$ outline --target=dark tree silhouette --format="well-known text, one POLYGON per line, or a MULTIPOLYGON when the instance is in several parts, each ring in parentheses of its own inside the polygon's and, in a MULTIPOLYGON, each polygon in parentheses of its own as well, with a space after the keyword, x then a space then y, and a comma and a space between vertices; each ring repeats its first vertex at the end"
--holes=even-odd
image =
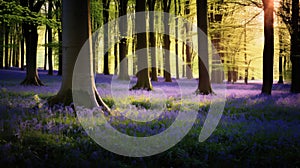
MULTIPOLYGON (((104 52, 105 50, 104 57, 104 67, 103 72, 105 75, 109 75, 109 63, 108 46, 108 28, 106 25, 104 28, 104 52)), ((103 9, 103 24, 104 26, 107 22, 108 24, 109 16, 109 8, 110 0, 104 0, 102 1, 103 9)))
MULTIPOLYGON (((52 47, 52 43, 53 41, 52 36, 53 34, 52 29, 51 27, 47 25, 48 35, 48 64, 49 68, 48 71, 48 75, 53 75, 53 66, 52 51, 53 51, 52 47)), ((53 18, 52 14, 53 8, 53 4, 52 0, 49 0, 48 3, 49 4, 48 9, 48 19, 52 19, 53 18)))
MULTIPOLYGON (((150 81, 150 78, 148 70, 148 59, 146 41, 146 24, 145 15, 143 14, 136 14, 135 19, 135 23, 139 23, 134 25, 137 32, 143 32, 137 34, 137 38, 136 49, 139 52, 136 52, 137 59, 138 63, 137 82, 130 90, 136 90, 141 89, 150 91, 151 89, 152 91, 152 85, 150 81)), ((136 12, 144 12, 145 10, 146 5, 146 1, 144 0, 136 0, 136 12)))
MULTIPOLYGON (((23 28, 23 34, 25 38, 26 50, 26 77, 22 83, 20 84, 25 85, 31 85, 42 86, 43 84, 40 80, 38 74, 36 64, 37 66, 37 55, 38 35, 38 25, 33 23, 24 22, 22 26, 23 28)), ((34 1, 30 0, 22 0, 24 1, 20 1, 21 6, 26 7, 28 7, 30 11, 38 13, 40 10, 45 1, 45 0, 34 1)))
MULTIPOLYGON (((170 52, 169 54, 170 46, 170 39, 169 34, 168 36, 170 30, 169 21, 169 17, 168 15, 164 15, 163 21, 164 23, 164 27, 163 44, 163 48, 165 49, 164 56, 164 72, 165 82, 172 82, 171 74, 170 61, 170 52)), ((164 12, 169 13, 171 5, 171 0, 163 0, 163 8, 164 12)))
POLYGON ((197 28, 198 36, 198 53, 200 56, 198 60, 199 76, 198 89, 197 87, 196 94, 200 94, 207 95, 213 93, 211 86, 209 75, 208 64, 208 43, 207 30, 208 26, 207 15, 207 0, 197 0, 197 22, 198 30, 197 28), (205 34, 201 34, 200 30, 204 33, 205 34), (205 64, 206 65, 208 66, 206 68, 205 64))
MULTIPOLYGON (((128 69, 128 59, 126 58, 127 52, 127 39, 123 37, 126 36, 127 32, 127 17, 123 17, 123 18, 119 24, 119 29, 121 37, 119 45, 119 62, 120 60, 119 74, 118 79, 125 80, 129 80, 128 69)), ((127 10, 128 0, 120 0, 118 1, 119 5, 119 17, 123 16, 127 14, 127 10)))
POLYGON ((300 51, 299 46, 300 48, 300 41, 299 43, 300 38, 299 31, 299 0, 292 0, 292 26, 291 45, 291 53, 292 71, 292 77, 291 90, 289 90, 293 93, 300 93, 300 77, 299 73, 300 67, 300 51))
MULTIPOLYGON (((154 15, 150 15, 149 20, 150 31, 149 36, 150 47, 151 61, 151 67, 152 65, 151 72, 151 81, 158 81, 157 75, 156 60, 156 48, 155 50, 156 44, 156 38, 154 30, 155 26, 154 21, 154 15)), ((148 0, 148 5, 149 11, 154 11, 156 0, 148 0)))
POLYGON ((271 95, 273 80, 273 71, 274 51, 274 21, 273 17, 274 5, 274 0, 263 0, 264 12, 264 36, 265 38, 263 56, 263 79, 262 94, 264 94, 271 95))

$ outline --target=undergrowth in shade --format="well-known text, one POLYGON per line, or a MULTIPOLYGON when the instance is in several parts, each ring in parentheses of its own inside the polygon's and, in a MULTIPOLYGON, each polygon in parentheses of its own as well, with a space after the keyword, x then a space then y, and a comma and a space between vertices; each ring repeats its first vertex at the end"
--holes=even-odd
MULTIPOLYGON (((300 94, 289 94, 289 85, 274 85, 272 96, 259 95, 261 84, 251 83, 247 86, 243 84, 227 84, 227 98, 223 115, 217 128, 209 138, 203 143, 198 142, 198 137, 209 108, 210 96, 202 97, 198 100, 188 100, 185 104, 193 104, 198 113, 198 117, 193 127, 185 138, 172 148, 160 154, 149 157, 139 158, 133 158, 117 155, 102 148, 88 136, 77 119, 73 108, 57 105, 51 108, 47 107, 47 99, 59 90, 60 77, 49 77, 42 72, 40 76, 46 87, 28 87, 20 86, 19 83, 25 74, 17 71, 0 71, 0 164, 9 167, 123 167, 213 167, 300 167, 300 94)), ((154 91, 150 93, 145 91, 137 91, 131 92, 127 99, 112 96, 110 88, 111 76, 98 75, 96 79, 98 90, 107 104, 113 109, 120 111, 128 109, 142 113, 155 113, 162 108, 162 113, 158 117, 151 121, 141 123, 130 120, 123 116, 116 116, 108 118, 111 125, 120 131, 132 136, 150 136, 162 132, 170 126, 180 111, 184 110, 177 85, 160 82, 153 82, 154 91), (126 101, 127 105, 120 104, 121 100, 126 101)), ((181 88, 182 93, 189 94, 195 91, 197 85, 181 88)), ((196 81, 184 81, 191 84, 196 81)))

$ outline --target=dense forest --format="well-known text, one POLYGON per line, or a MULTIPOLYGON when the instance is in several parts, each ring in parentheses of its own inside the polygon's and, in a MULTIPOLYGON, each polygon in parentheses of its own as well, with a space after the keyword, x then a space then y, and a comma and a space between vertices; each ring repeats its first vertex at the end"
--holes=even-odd
POLYGON ((166 167, 186 167, 234 165, 249 167, 264 166, 299 166, 299 134, 296 130, 300 127, 299 112, 300 74, 300 23, 299 0, 0 0, 0 150, 0 165, 39 167, 49 165, 70 166, 149 167, 155 166, 166 167), (164 140, 153 140, 148 138, 162 135, 169 130, 164 140), (122 133, 109 132, 107 128, 112 127, 122 133), (114 140, 109 138, 108 134, 115 134, 114 140), (142 137, 148 137, 139 142, 142 137))

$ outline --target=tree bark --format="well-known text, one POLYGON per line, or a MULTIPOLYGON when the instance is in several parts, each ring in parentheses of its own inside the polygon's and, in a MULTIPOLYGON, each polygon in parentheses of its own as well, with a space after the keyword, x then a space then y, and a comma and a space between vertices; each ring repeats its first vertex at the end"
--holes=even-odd
POLYGON ((5 60, 5 69, 8 69, 9 67, 9 25, 8 27, 6 23, 5 26, 5 43, 4 41, 5 45, 4 43, 5 47, 5 53, 4 53, 5 58, 4 62, 5 60))
POLYGON ((28 85, 43 86, 43 84, 40 80, 38 74, 36 64, 37 66, 37 52, 38 38, 37 25, 23 24, 24 28, 24 34, 26 46, 26 76, 22 83, 20 84, 24 85, 28 85))
POLYGON ((207 16, 207 0, 198 0, 196 1, 197 5, 197 22, 198 30, 197 28, 198 38, 198 54, 201 56, 198 58, 199 78, 198 87, 196 91, 196 94, 200 94, 207 95, 213 93, 211 86, 209 75, 208 53, 208 40, 207 33, 208 29, 207 16), (199 31, 201 30, 204 34, 203 34, 199 31))
POLYGON ((4 32, 3 23, 0 23, 0 69, 1 69, 5 68, 3 66, 3 55, 4 41, 4 32))
MULTIPOLYGON (((24 60, 25 56, 25 49, 24 42, 25 44, 24 38, 26 37, 22 36, 21 37, 20 43, 22 44, 20 44, 21 50, 20 48, 21 52, 21 56, 20 54, 21 59, 21 63, 19 64, 21 64, 21 68, 22 72, 25 68, 24 66, 25 58, 24 60)), ((22 34, 24 34, 24 30, 22 25, 22 34)))
MULTIPOLYGON (((30 85, 43 86, 43 84, 40 80, 38 74, 36 64, 37 66, 37 55, 38 35, 38 25, 30 23, 23 23, 22 25, 23 29, 23 33, 25 38, 26 50, 26 76, 22 83, 20 84, 25 85, 30 85)), ((20 1, 20 3, 23 7, 27 7, 33 12, 39 12, 41 8, 45 1, 44 0, 38 1, 36 2, 32 0, 26 0, 28 1, 23 0, 25 1, 20 1)))
POLYGON ((271 95, 272 88, 273 82, 273 72, 274 42, 274 21, 273 17, 274 5, 274 1, 272 0, 263 0, 264 10, 264 36, 265 38, 263 56, 263 79, 262 94, 271 95))
MULTIPOLYGON (((190 38, 191 26, 189 23, 185 23, 184 28, 186 32, 187 35, 185 44, 186 62, 185 70, 187 79, 191 79, 193 78, 192 65, 192 59, 191 50, 192 43, 190 38)), ((190 2, 189 0, 185 2, 185 15, 190 15, 190 2)))
MULTIPOLYGON (((128 59, 126 58, 127 52, 127 38, 124 37, 127 36, 127 17, 123 17, 123 18, 119 24, 119 29, 121 37, 119 45, 119 74, 118 79, 123 80, 129 80, 128 69, 128 59)), ((119 17, 125 16, 127 14, 127 10, 128 0, 119 0, 119 17)))
MULTIPOLYGON (((58 40, 59 44, 58 55, 59 60, 58 63, 58 74, 56 75, 61 76, 62 74, 62 32, 60 27, 57 28, 58 36, 58 40)), ((61 1, 55 1, 55 6, 56 10, 62 10, 61 5, 61 1)), ((60 13, 61 12, 56 12, 56 20, 61 23, 62 17, 60 13)))
MULTIPOLYGON (((53 51, 52 46, 53 39, 52 38, 52 28, 49 26, 47 26, 48 32, 48 75, 53 75, 53 63, 52 59, 53 59, 52 55, 53 51)), ((52 0, 49 0, 48 15, 48 19, 52 19, 52 14, 53 4, 52 0)))
MULTIPOLYGON (((149 18, 150 33, 149 34, 150 49, 151 63, 151 81, 158 81, 157 75, 156 54, 156 48, 155 50, 156 44, 156 40, 155 33, 154 28, 155 30, 154 16, 152 13, 149 18)), ((149 0, 148 3, 149 12, 150 11, 154 11, 156 0, 149 0)))
MULTIPOLYGON (((136 52, 136 54, 138 62, 137 83, 129 90, 137 90, 141 89, 150 91, 151 89, 152 91, 152 85, 150 81, 150 78, 148 70, 148 57, 146 36, 146 24, 145 15, 139 14, 135 16, 135 23, 139 23, 140 24, 135 24, 135 28, 137 32, 144 32, 142 33, 138 33, 137 35, 137 39, 136 48, 138 52, 136 52)), ((145 10, 146 5, 146 1, 144 0, 136 0, 136 12, 144 12, 145 10)))
MULTIPOLYGON (((108 38, 109 40, 108 33, 108 28, 106 25, 104 28, 104 67, 103 71, 104 75, 109 75, 109 63, 108 46, 108 38)), ((103 0, 103 25, 107 24, 109 19, 109 5, 110 1, 108 0, 103 0)))
POLYGON ((300 45, 299 39, 300 41, 299 28, 299 24, 298 26, 299 20, 299 0, 292 0, 292 27, 291 44, 291 53, 292 71, 292 80, 291 87, 290 91, 293 93, 300 93, 300 78, 299 74, 300 66, 300 53, 299 49, 300 45))
MULTIPOLYGON (((170 61, 170 40, 169 33, 170 29, 169 24, 169 17, 168 15, 164 15, 164 19, 163 17, 164 22, 164 26, 163 45, 164 51, 165 49, 164 56, 164 72, 165 82, 172 82, 171 74, 170 61)), ((170 10, 171 0, 163 0, 163 6, 164 12, 169 13, 170 10)))
MULTIPOLYGON (((62 83, 59 91, 56 96, 49 99, 49 104, 52 105, 58 103, 62 103, 66 105, 70 105, 73 102, 72 87, 73 72, 78 55, 82 47, 87 40, 89 40, 89 45, 91 45, 90 37, 91 37, 90 11, 90 0, 85 1, 79 0, 63 0, 63 13, 62 20, 63 18, 62 27, 62 35, 63 61, 63 65, 62 83), (78 24, 79 21, 82 24, 78 24)), ((99 105, 103 107, 103 110, 111 111, 103 101, 97 92, 95 85, 94 80, 91 80, 93 91, 94 89, 95 98, 99 105)), ((88 58, 92 60, 92 51, 89 51, 88 58)), ((93 69, 92 63, 89 68, 93 69)), ((91 74, 86 74, 89 76, 94 76, 91 74)), ((89 72, 92 73, 92 71, 89 72)))

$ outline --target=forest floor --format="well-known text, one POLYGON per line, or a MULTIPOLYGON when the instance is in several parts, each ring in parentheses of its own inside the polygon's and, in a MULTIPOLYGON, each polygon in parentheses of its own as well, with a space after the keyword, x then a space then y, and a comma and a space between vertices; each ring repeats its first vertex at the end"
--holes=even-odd
POLYGON ((97 88, 104 101, 114 110, 133 118, 129 119, 125 117, 118 116, 108 121, 115 129, 132 136, 149 136, 162 133, 169 128, 179 115, 179 112, 196 112, 197 116, 192 128, 184 138, 173 147, 161 153, 146 157, 128 157, 115 154, 101 147, 89 136, 72 107, 58 105, 51 108, 47 105, 47 99, 56 94, 60 87, 61 77, 47 75, 46 71, 39 71, 41 80, 46 85, 42 87, 21 86, 20 82, 25 78, 25 72, 14 70, 0 70, 0 166, 11 167, 140 167, 208 167, 212 166, 233 167, 300 167, 300 94, 293 94, 289 93, 290 84, 279 85, 274 83, 272 96, 260 95, 261 83, 253 82, 247 85, 242 83, 228 84, 212 84, 216 95, 198 96, 193 94, 197 86, 197 80, 180 79, 171 83, 165 83, 160 77, 159 82, 153 82, 154 91, 127 91, 136 82, 135 77, 129 82, 115 80, 114 76, 97 75, 95 80, 97 88), (211 102, 221 100, 225 104, 219 124, 209 138, 203 142, 197 141, 208 112, 211 102), (142 119, 146 121, 140 122, 133 121, 142 119), (132 115, 133 111, 139 115, 132 115))

